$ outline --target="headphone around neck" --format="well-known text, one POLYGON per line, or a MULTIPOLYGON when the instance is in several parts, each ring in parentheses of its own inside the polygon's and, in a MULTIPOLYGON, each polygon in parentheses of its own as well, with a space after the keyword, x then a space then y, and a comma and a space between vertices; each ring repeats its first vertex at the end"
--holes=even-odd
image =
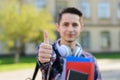
POLYGON ((59 45, 57 42, 57 48, 59 52, 60 55, 64 57, 69 56, 80 56, 82 50, 80 46, 76 46, 74 50, 72 51, 69 46, 65 45, 59 45))

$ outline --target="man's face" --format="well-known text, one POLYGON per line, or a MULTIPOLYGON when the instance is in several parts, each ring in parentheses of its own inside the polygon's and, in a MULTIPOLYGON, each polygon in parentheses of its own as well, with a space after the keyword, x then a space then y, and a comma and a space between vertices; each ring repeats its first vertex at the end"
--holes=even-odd
POLYGON ((79 36, 80 32, 82 28, 80 21, 80 17, 78 15, 67 13, 66 13, 62 15, 60 22, 57 26, 57 29, 60 34, 61 38, 61 40, 65 41, 70 42, 76 41, 79 36))

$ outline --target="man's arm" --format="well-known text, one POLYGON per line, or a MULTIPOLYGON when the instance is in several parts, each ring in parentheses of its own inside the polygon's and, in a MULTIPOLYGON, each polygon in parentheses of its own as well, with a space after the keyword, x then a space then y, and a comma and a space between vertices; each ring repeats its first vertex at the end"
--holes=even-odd
POLYGON ((97 64, 96 58, 94 58, 95 60, 95 69, 94 76, 95 74, 94 79, 95 80, 103 80, 101 78, 101 74, 97 64))
POLYGON ((44 66, 48 66, 46 64, 50 62, 50 58, 52 57, 52 45, 49 44, 48 34, 45 30, 44 32, 44 42, 39 45, 37 49, 37 61, 40 67, 44 66))
POLYGON ((44 43, 43 43, 39 46, 38 59, 41 63, 45 63, 50 61, 50 59, 52 56, 52 45, 49 44, 48 33, 46 32, 44 32, 44 43))

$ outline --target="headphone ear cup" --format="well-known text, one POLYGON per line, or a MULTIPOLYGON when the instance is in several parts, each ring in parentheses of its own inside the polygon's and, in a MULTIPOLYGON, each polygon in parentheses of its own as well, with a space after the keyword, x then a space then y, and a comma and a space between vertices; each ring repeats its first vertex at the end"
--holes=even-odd
POLYGON ((70 48, 65 45, 61 45, 60 47, 63 53, 62 52, 63 56, 68 56, 70 53, 70 48))

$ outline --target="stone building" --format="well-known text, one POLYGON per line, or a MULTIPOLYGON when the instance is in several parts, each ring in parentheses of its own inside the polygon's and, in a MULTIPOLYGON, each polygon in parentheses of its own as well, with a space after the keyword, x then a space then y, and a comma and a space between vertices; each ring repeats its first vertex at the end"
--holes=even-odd
MULTIPOLYGON (((84 18, 84 26, 83 31, 80 36, 79 40, 84 49, 93 52, 120 52, 120 0, 23 0, 25 4, 26 3, 31 3, 35 4, 35 7, 39 9, 43 9, 41 8, 46 7, 50 13, 51 13, 55 20, 55 22, 57 17, 56 17, 61 10, 62 8, 69 7, 75 7, 79 9, 83 12, 84 18)), ((29 51, 30 47, 29 49, 25 49, 29 51)))

